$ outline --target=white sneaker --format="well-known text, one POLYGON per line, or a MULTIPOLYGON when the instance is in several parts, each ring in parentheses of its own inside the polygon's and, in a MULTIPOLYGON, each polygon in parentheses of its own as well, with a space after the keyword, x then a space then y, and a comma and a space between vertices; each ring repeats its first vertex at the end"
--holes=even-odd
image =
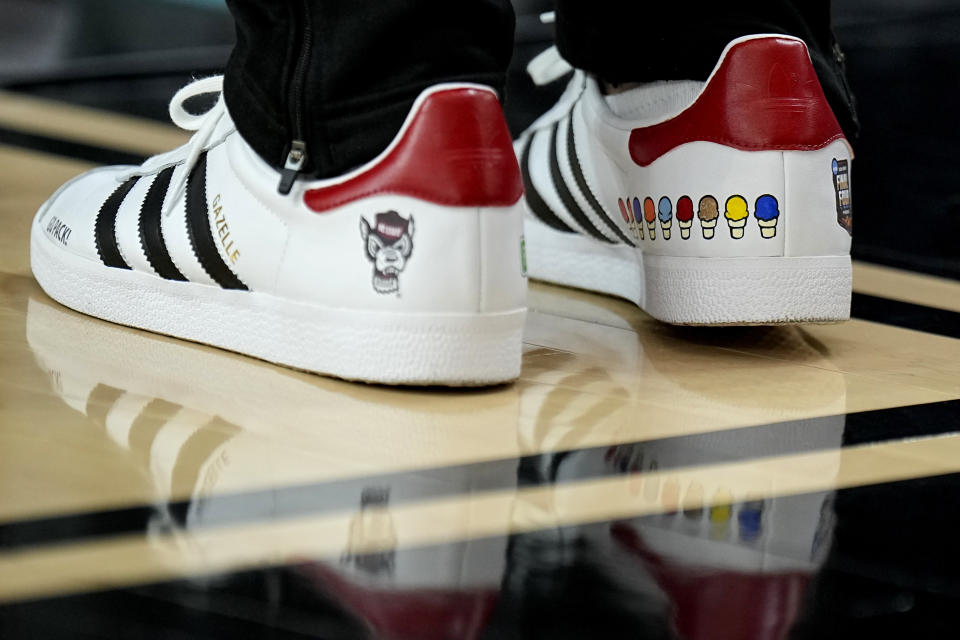
POLYGON ((260 159, 236 131, 222 98, 205 116, 190 115, 181 106, 188 97, 221 91, 222 78, 209 78, 182 89, 171 103, 171 116, 177 125, 197 132, 189 144, 135 167, 97 168, 63 186, 38 212, 32 232, 32 269, 48 295, 73 309, 119 323, 225 348, 284 365, 345 378, 391 384, 484 385, 512 380, 519 376, 526 287, 522 267, 522 183, 497 96, 490 88, 472 85, 438 85, 422 93, 397 137, 379 157, 346 175, 323 181, 297 181, 288 195, 279 193, 280 174, 260 159))
MULTIPOLYGON (((526 242, 531 278, 611 294, 630 299, 659 320, 679 324, 769 324, 849 319, 851 291, 851 246, 850 171, 853 153, 824 95, 803 42, 793 37, 761 35, 737 39, 727 47, 708 82, 659 82, 604 96, 597 79, 578 71, 559 102, 515 142, 527 193, 526 242)), ((535 62, 530 75, 556 77, 564 67, 548 54, 535 62)))

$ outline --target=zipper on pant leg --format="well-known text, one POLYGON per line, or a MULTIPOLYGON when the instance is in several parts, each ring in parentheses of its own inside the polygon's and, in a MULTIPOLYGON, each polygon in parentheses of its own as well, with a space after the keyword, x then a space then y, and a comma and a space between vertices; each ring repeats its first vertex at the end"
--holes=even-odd
POLYGON ((307 160, 308 154, 304 124, 304 90, 312 51, 313 29, 309 4, 309 0, 301 0, 302 11, 301 16, 303 23, 299 54, 290 88, 290 119, 293 139, 290 143, 278 190, 283 195, 288 195, 307 160))

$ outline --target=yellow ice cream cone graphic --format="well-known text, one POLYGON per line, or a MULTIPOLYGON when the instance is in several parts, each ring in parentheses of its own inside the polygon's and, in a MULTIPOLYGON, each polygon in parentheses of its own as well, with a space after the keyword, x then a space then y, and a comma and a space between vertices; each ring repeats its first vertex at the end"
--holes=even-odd
POLYGON ((747 201, 741 196, 737 195, 729 198, 726 203, 726 210, 724 215, 728 223, 732 239, 742 239, 744 235, 744 231, 749 215, 747 201))

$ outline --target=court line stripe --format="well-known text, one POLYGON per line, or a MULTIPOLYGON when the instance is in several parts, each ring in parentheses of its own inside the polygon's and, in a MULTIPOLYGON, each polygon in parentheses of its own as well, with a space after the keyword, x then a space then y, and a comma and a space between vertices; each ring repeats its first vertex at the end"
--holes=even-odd
POLYGON ((957 339, 960 339, 960 312, 926 306, 862 293, 853 292, 851 315, 859 319, 957 339))
POLYGON ((103 147, 110 147, 132 153, 151 155, 181 146, 191 135, 171 124, 102 108, 83 106, 61 100, 41 97, 19 91, 0 90, 0 126, 19 131, 103 147))
MULTIPOLYGON (((667 512, 660 500, 648 500, 636 488, 637 479, 663 484, 669 481, 685 486, 722 484, 734 495, 760 500, 960 473, 960 433, 941 436, 682 469, 620 475, 570 483, 478 492, 379 508, 402 535, 398 540, 361 539, 352 550, 356 555, 399 550, 585 524, 635 518, 667 512), (525 506, 535 509, 538 517, 521 517, 525 506)), ((0 552, 0 602, 19 601, 272 566, 283 566, 313 558, 339 558, 350 535, 350 527, 357 513, 356 504, 350 509, 329 514, 218 528, 197 528, 184 532, 146 536, 139 534, 45 548, 0 552)))
POLYGON ((860 293, 936 308, 960 312, 960 282, 941 277, 937 277, 917 272, 913 272, 855 260, 853 264, 854 290, 860 293))
MULTIPOLYGON (((738 462, 824 450, 838 450, 839 442, 831 442, 832 432, 838 429, 838 421, 843 419, 842 440, 845 445, 875 444, 909 438, 920 438, 960 432, 960 400, 941 402, 778 423, 612 445, 608 445, 458 465, 423 468, 409 471, 276 487, 206 496, 202 502, 207 511, 230 515, 230 519, 206 526, 214 528, 254 521, 262 517, 263 512, 249 507, 266 501, 277 505, 270 517, 291 518, 345 509, 354 505, 356 486, 405 486, 422 480, 424 474, 437 477, 429 492, 419 494, 418 500, 456 495, 462 485, 457 479, 471 477, 483 479, 481 483, 471 485, 471 491, 501 490, 516 483, 516 478, 498 473, 505 464, 514 464, 517 468, 535 466, 547 456, 553 456, 553 469, 566 457, 577 455, 603 458, 633 449, 668 449, 683 453, 668 463, 656 461, 658 470, 667 471, 700 465, 738 462), (764 450, 757 451, 756 442, 764 442, 764 450)), ((34 547, 129 534, 145 530, 158 513, 156 505, 139 505, 126 508, 110 509, 0 523, 0 549, 34 547)), ((581 466, 577 472, 564 478, 524 477, 525 485, 551 486, 616 475, 630 470, 602 464, 581 466)), ((192 500, 176 500, 167 503, 166 512, 181 515, 189 512, 192 500)))
MULTIPOLYGON (((199 576, 188 578, 179 577, 104 590, 59 594, 25 603, 0 604, 0 618, 13 609, 22 610, 24 604, 32 609, 35 617, 37 609, 51 605, 59 607, 66 603, 89 608, 91 599, 98 605, 105 598, 111 602, 118 596, 130 595, 165 602, 185 588, 190 589, 189 581, 199 576)), ((348 590, 363 590, 362 585, 353 582, 328 559, 299 558, 292 562, 235 570, 226 573, 200 574, 200 579, 213 578, 230 583, 250 583, 250 579, 262 579, 279 571, 289 572, 311 579, 322 590, 340 592, 345 584, 348 590)), ((849 504, 871 499, 869 493, 878 488, 889 492, 910 491, 931 481, 955 484, 960 481, 960 474, 951 473, 941 475, 846 487, 837 491, 825 490, 780 496, 758 502, 771 511, 791 510, 791 501, 838 494, 835 500, 849 504)), ((648 549, 637 547, 638 525, 649 523, 659 529, 663 527, 663 513, 653 513, 626 520, 609 520, 611 539, 631 553, 640 553, 646 557, 648 549)), ((409 552, 448 556, 461 546, 463 542, 450 541, 396 550, 401 554, 409 552)), ((811 556, 808 549, 779 547, 768 551, 768 557, 776 557, 792 562, 808 563, 811 556)), ((582 525, 567 525, 553 529, 555 539, 571 542, 584 535, 582 525)), ((474 538, 475 541, 505 542, 512 545, 515 536, 533 535, 538 537, 539 532, 517 532, 474 538)), ((883 581, 890 578, 882 570, 860 565, 850 568, 855 574, 883 581)), ((508 550, 503 569, 507 575, 520 566, 508 550)), ((357 559, 383 555, 383 550, 353 555, 357 559)), ((940 583, 941 592, 956 594, 960 592, 949 584, 940 583)), ((747 502, 736 502, 731 506, 746 507, 747 502)), ((771 532, 776 540, 777 531, 771 532)))
POLYGON ((869 245, 864 243, 861 239, 853 248, 853 255, 854 259, 894 269, 907 271, 960 283, 960 261, 956 257, 919 255, 915 253, 897 250, 887 246, 869 245))
POLYGON ((140 165, 147 158, 141 155, 110 148, 10 129, 0 126, 0 144, 72 158, 100 165, 140 165))

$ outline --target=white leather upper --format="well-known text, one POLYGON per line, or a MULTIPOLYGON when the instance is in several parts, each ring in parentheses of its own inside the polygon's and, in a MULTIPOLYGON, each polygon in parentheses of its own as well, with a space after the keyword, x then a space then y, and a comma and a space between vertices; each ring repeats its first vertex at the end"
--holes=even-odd
POLYGON ((65 247, 51 232, 45 235, 58 248, 99 263, 94 231, 95 220, 104 201, 130 176, 140 176, 116 215, 116 240, 123 259, 133 270, 156 275, 141 244, 139 224, 143 200, 160 170, 176 165, 161 220, 163 241, 175 266, 190 281, 219 287, 198 258, 188 233, 186 191, 175 197, 175 187, 185 177, 191 149, 206 153, 206 196, 207 220, 221 259, 249 290, 300 300, 334 308, 411 313, 434 312, 469 313, 514 310, 525 307, 525 283, 521 271, 522 204, 500 208, 456 207, 442 206, 407 196, 377 194, 320 214, 304 205, 304 191, 324 186, 325 182, 298 181, 289 196, 278 194, 279 173, 262 161, 236 131, 226 110, 204 132, 205 139, 148 161, 141 167, 119 167, 91 172, 59 191, 38 214, 36 223, 44 229, 54 216, 73 230, 65 247), (369 257, 360 219, 376 226, 377 215, 395 211, 403 221, 413 220, 412 251, 396 279, 396 291, 386 292, 375 289, 374 261, 369 257))
POLYGON ((629 142, 633 129, 669 119, 682 111, 698 94, 689 84, 657 84, 654 95, 634 100, 625 93, 616 98, 633 117, 625 120, 613 112, 596 79, 577 72, 558 103, 531 126, 517 142, 518 152, 528 138, 532 138, 530 175, 534 188, 553 213, 574 231, 587 235, 563 204, 549 173, 551 127, 559 121, 558 160, 563 181, 582 211, 605 237, 619 242, 597 218, 572 174, 565 147, 568 118, 573 118, 576 146, 584 180, 610 220, 647 254, 683 257, 748 257, 846 255, 850 249, 850 234, 838 224, 831 170, 833 159, 852 161, 852 150, 844 139, 817 151, 744 151, 711 142, 692 142, 680 145, 644 168, 630 157, 629 142), (657 217, 651 225, 643 219, 644 238, 624 220, 618 203, 650 198, 657 206, 662 198, 669 198, 673 210, 669 223, 670 239, 664 238, 664 223, 657 217), (764 237, 755 211, 758 198, 769 195, 775 197, 780 211, 774 237, 764 237), (704 233, 697 212, 699 200, 707 195, 717 199, 720 210, 713 236, 704 233), (739 195, 747 202, 749 215, 739 238, 731 228, 740 224, 724 217, 726 200, 739 195), (688 233, 680 234, 676 203, 685 195, 693 201, 694 217, 688 233), (666 95, 673 90, 683 99, 666 95))

